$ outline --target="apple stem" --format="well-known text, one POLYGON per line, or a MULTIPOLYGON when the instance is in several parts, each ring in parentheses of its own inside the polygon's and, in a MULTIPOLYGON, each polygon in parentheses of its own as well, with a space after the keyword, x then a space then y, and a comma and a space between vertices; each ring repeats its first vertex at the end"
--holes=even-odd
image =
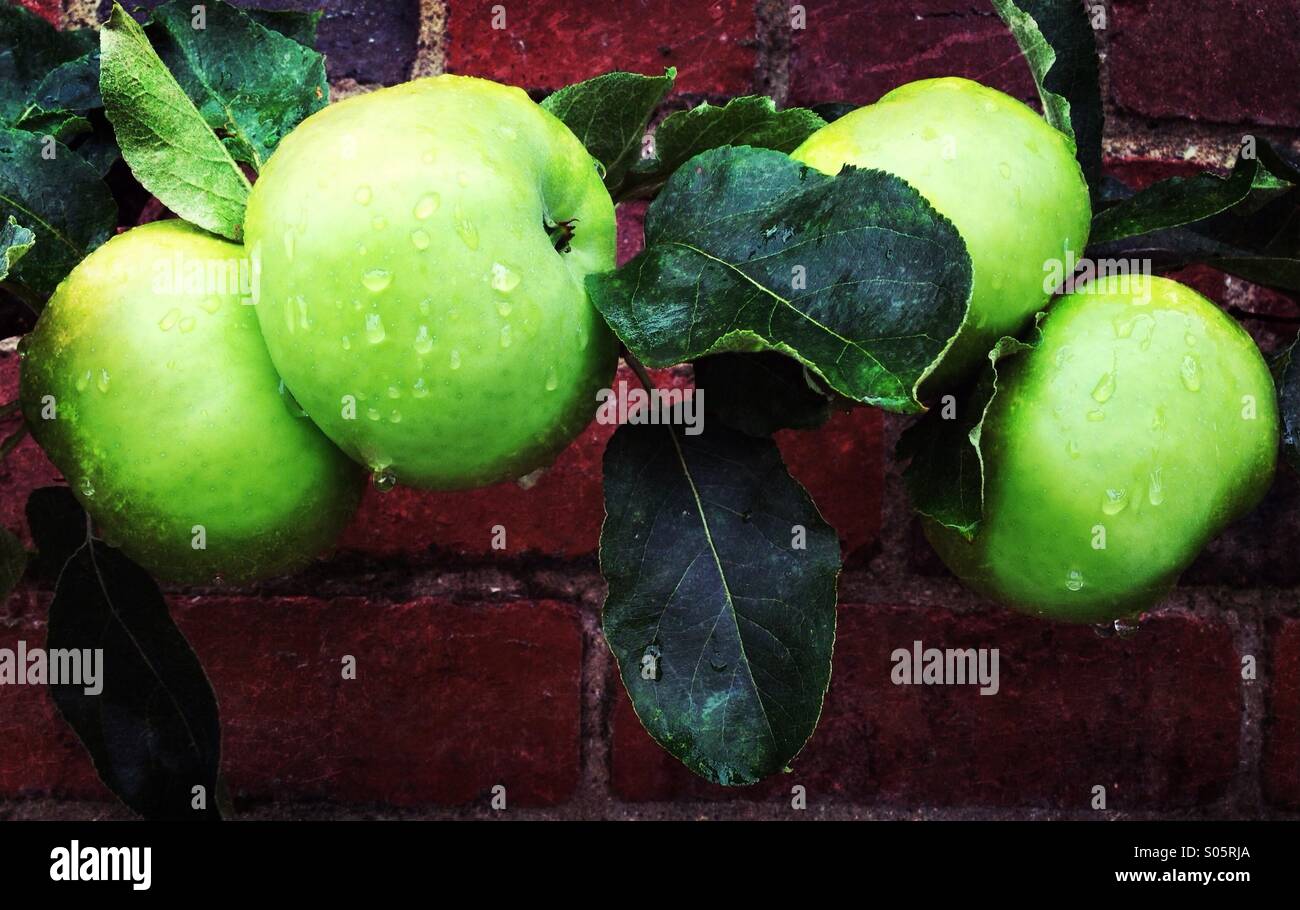
POLYGON ((557 252, 564 253, 571 251, 570 243, 576 232, 575 226, 578 220, 577 218, 546 224, 546 229, 557 252))

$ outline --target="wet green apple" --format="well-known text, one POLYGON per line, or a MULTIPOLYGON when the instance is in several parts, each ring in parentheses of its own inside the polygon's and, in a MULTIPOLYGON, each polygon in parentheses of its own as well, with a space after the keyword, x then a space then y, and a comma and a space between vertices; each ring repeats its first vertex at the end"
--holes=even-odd
POLYGON ((974 268, 971 306, 955 341, 923 386, 923 395, 933 397, 979 366, 1000 337, 1019 333, 1046 303, 1052 289, 1043 287, 1055 264, 1082 256, 1089 230, 1091 211, 1087 185, 1068 139, 1026 105, 998 91, 964 78, 943 78, 910 82, 819 130, 793 152, 793 157, 823 172, 835 174, 846 164, 889 171, 907 181, 956 226, 967 246, 974 268))
POLYGON ((572 133, 521 90, 474 78, 441 75, 345 100, 311 116, 283 140, 254 187, 247 213, 246 240, 262 269, 258 316, 274 363, 304 409, 328 436, 381 480, 442 489, 467 488, 525 474, 548 463, 593 418, 598 390, 608 384, 616 364, 616 343, 583 289, 585 275, 614 267, 615 213, 594 161, 572 133))
POLYGON ((1045 315, 1036 347, 998 362, 997 390, 986 413, 981 439, 985 477, 984 518, 972 543, 935 523, 927 523, 927 535, 949 567, 968 583, 992 597, 1032 613, 1072 622, 1118 619, 1148 608, 1164 595, 1207 542, 1228 523, 1253 508, 1269 487, 1275 464, 1279 430, 1273 382, 1262 355, 1245 331, 1211 302, 1183 285, 1161 278, 1111 276, 1059 299, 1045 315))
POLYGON ((21 399, 27 425, 106 538, 155 575, 176 582, 243 581, 296 569, 332 542, 349 519, 360 496, 362 473, 286 400, 262 339, 249 295, 252 276, 242 249, 174 219, 138 227, 109 240, 81 263, 60 285, 22 346, 21 399))

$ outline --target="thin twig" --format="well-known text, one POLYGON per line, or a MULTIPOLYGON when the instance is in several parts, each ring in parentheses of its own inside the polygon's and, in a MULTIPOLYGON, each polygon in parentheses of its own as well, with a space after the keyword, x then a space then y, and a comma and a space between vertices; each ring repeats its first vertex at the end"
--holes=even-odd
POLYGON ((648 392, 653 390, 655 386, 643 364, 628 350, 624 348, 622 355, 627 364, 637 377, 644 389, 648 392))

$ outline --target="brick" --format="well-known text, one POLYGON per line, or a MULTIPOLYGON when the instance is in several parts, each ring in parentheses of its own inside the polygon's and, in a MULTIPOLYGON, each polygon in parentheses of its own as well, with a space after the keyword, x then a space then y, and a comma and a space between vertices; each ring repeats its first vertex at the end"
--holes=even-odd
POLYGON ((1182 0, 1112 0, 1108 64, 1111 96, 1120 107, 1150 117, 1198 119, 1219 123, 1300 126, 1300 98, 1294 90, 1300 79, 1300 21, 1292 0, 1231 0, 1196 5, 1192 11, 1182 0))
MULTIPOLYGON (((318 28, 316 49, 325 55, 328 75, 331 80, 354 79, 362 83, 396 84, 407 79, 415 60, 419 25, 419 0, 230 0, 235 6, 274 10, 323 11, 324 15, 318 28)), ((125 6, 142 20, 147 18, 146 12, 162 4, 166 0, 135 0, 125 6)), ((112 0, 100 0, 100 19, 106 19, 112 7, 112 0)))
MULTIPOLYGON (((97 778, 88 754, 57 710, 46 685, 0 685, 0 798, 33 798, 53 795, 72 799, 111 800, 111 795, 97 778)), ((0 648, 14 650, 22 640, 29 649, 45 647, 46 631, 44 619, 51 595, 39 595, 21 590, 11 595, 0 614, 0 648)))
POLYGON ((500 4, 492 0, 455 0, 449 9, 447 65, 450 72, 481 76, 532 89, 556 89, 615 69, 658 75, 668 66, 678 67, 678 93, 746 94, 751 88, 755 58, 755 20, 753 0, 631 0, 621 3, 574 3, 569 0, 533 0, 525 4, 500 4), (497 7, 504 8, 505 28, 493 28, 497 7))
POLYGON ((914 80, 944 76, 964 76, 1000 89, 1026 101, 1038 101, 1032 78, 1010 33, 989 7, 956 0, 880 0, 866 5, 857 0, 830 0, 806 5, 805 28, 791 28, 791 56, 789 72, 789 103, 805 106, 833 100, 861 104, 871 103, 893 88, 914 80))
MULTIPOLYGON (((62 475, 50 462, 29 434, 0 464, 0 524, 20 537, 28 547, 32 544, 25 517, 25 503, 32 490, 44 486, 63 483, 62 475)), ((0 353, 0 403, 17 399, 19 384, 19 358, 17 353, 0 353)), ((0 438, 6 438, 18 425, 18 421, 12 418, 0 422, 0 438)))
POLYGON ((655 745, 636 720, 619 681, 613 680, 611 785, 623 800, 752 799, 786 803, 791 785, 806 785, 811 807, 836 799, 885 807, 1031 807, 1086 811, 1095 785, 1105 786, 1109 810, 1163 810, 1209 804, 1224 796, 1238 759, 1241 707, 1235 654, 1229 629, 1222 622, 1179 614, 1155 614, 1132 639, 1100 638, 1090 628, 1052 624, 1002 611, 961 614, 923 607, 840 605, 833 680, 821 724, 790 773, 743 791, 729 791, 696 778, 655 745), (1000 692, 986 697, 970 686, 897 686, 891 683, 891 652, 917 640, 927 647, 986 647, 1000 650, 1000 692))
POLYGON ((1293 810, 1300 809, 1300 619, 1286 616, 1270 623, 1272 645, 1268 672, 1271 683, 1268 694, 1268 707, 1265 721, 1261 773, 1263 792, 1270 803, 1293 810))
MULTIPOLYGON (((403 806, 427 804, 459 805, 484 799, 494 785, 505 785, 509 805, 534 806, 562 803, 575 788, 579 769, 581 633, 574 607, 550 601, 462 605, 427 599, 389 605, 349 598, 173 598, 173 614, 206 669, 222 711, 222 771, 236 799, 323 800, 403 806), (341 680, 342 656, 356 657, 357 679, 341 680)), ((54 795, 68 798, 107 799, 87 756, 54 708, 43 687, 0 687, 0 796, 54 795)), ((43 622, 0 623, 0 646, 12 647, 18 638, 44 646, 43 622)))
POLYGON ((1142 156, 1106 157, 1104 164, 1106 171, 1134 190, 1142 190, 1157 182, 1174 177, 1189 177, 1199 173, 1205 169, 1199 162, 1189 160, 1142 156))
POLYGON ((59 25, 62 17, 63 0, 18 0, 20 5, 41 16, 54 25, 59 25))
POLYGON ((847 412, 836 412, 824 426, 812 431, 780 431, 775 437, 792 476, 805 487, 824 517, 839 533, 846 563, 853 566, 864 563, 870 555, 881 531, 881 510, 884 479, 883 414, 878 408, 859 407, 847 412))

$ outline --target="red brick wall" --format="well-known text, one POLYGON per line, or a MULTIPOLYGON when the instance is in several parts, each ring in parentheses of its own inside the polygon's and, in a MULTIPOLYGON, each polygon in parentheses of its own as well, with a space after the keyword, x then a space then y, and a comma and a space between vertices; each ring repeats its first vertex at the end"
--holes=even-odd
MULTIPOLYGON (((1092 787, 1105 786, 1110 815, 1273 817, 1300 813, 1300 559, 1300 482, 1284 467, 1266 504, 1215 542, 1135 637, 1121 639, 1020 618, 966 593, 945 573, 915 529, 890 452, 904 421, 863 408, 811 433, 781 435, 784 455, 841 534, 847 558, 832 686, 819 729, 789 774, 747 791, 726 790, 697 780, 654 744, 636 722, 599 631, 600 583, 594 551, 603 514, 598 464, 610 429, 594 425, 528 490, 512 484, 461 494, 371 491, 337 552, 305 573, 246 591, 170 591, 176 617, 206 667, 220 701, 224 736, 223 768, 239 808, 260 816, 487 815, 490 788, 504 784, 511 813, 553 817, 787 817, 792 785, 806 786, 810 813, 833 817, 1091 816, 1092 787), (956 687, 896 687, 889 682, 889 652, 917 640, 941 647, 1000 647, 1003 690, 994 698, 956 687), (339 679, 342 656, 357 657, 358 679, 339 679), (490 548, 491 528, 507 527, 507 551, 490 548), (1242 679, 1245 657, 1255 658, 1257 677, 1242 679)), ((321 38, 337 88, 348 91, 442 69, 488 76, 542 91, 610 69, 680 68, 675 106, 764 90, 783 103, 866 102, 905 80, 951 73, 977 77, 1028 99, 1033 87, 1004 27, 979 0, 810 0, 804 29, 792 30, 786 0, 506 1, 507 29, 493 30, 488 0, 281 0, 264 6, 325 7, 321 38)), ((1300 23, 1293 0, 1110 0, 1099 39, 1107 52, 1108 160, 1114 173, 1136 184, 1228 161, 1244 131, 1294 144, 1300 136, 1300 23)), ((119 815, 83 753, 41 689, 0 689, 0 817, 119 815)), ((0 523, 18 528, 26 493, 58 475, 28 441, 0 469, 0 523)), ((1221 303, 1263 312, 1291 312, 1292 302, 1204 268, 1182 276, 1221 303)), ((0 626, 0 647, 41 640, 49 591, 24 587, 11 598, 0 626)), ((83 24, 96 13, 96 0, 24 0, 53 20, 83 24)), ((621 255, 636 253, 641 210, 622 212, 621 255)), ((0 353, 0 401, 13 397, 15 355, 0 353)), ((1285 340, 1270 322, 1247 321, 1268 349, 1285 340)))

